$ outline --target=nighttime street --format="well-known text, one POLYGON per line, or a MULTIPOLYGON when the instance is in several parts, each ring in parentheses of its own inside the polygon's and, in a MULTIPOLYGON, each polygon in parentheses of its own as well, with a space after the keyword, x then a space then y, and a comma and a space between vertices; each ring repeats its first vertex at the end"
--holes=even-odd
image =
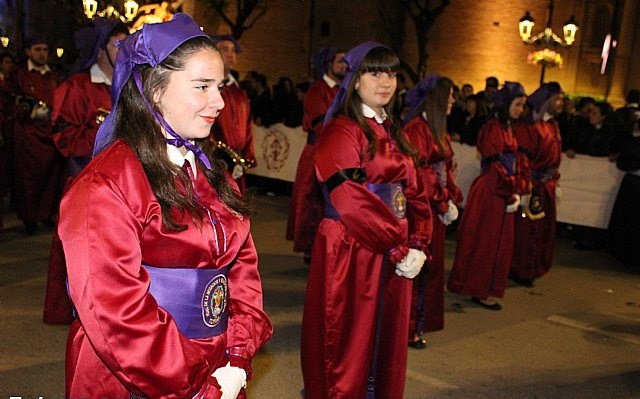
MULTIPOLYGON (((574 250, 568 239, 559 238, 556 242, 555 261, 550 273, 529 289, 509 284, 500 313, 485 310, 467 299, 450 293, 446 294, 445 330, 428 335, 427 349, 421 350, 410 349, 405 398, 640 398, 640 275, 626 269, 603 252, 574 250)), ((0 398, 61 398, 64 394, 64 350, 68 326, 43 325, 41 319, 50 241, 50 229, 28 237, 14 213, 5 212, 5 231, 0 240, 0 398)), ((274 325, 274 336, 253 361, 255 377, 249 384, 249 397, 254 398, 301 398, 302 382, 299 357, 299 338, 307 269, 300 254, 291 252, 291 243, 283 240, 290 197, 257 195, 258 212, 251 226, 260 256, 264 290, 265 307, 274 325)), ((448 234, 446 269, 450 270, 455 247, 454 234, 448 234)))

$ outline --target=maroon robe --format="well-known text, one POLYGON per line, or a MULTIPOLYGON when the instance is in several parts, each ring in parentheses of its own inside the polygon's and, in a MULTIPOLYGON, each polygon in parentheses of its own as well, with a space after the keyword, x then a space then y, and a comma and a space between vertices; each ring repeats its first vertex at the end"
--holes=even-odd
MULTIPOLYGON (((191 398, 199 392, 201 398, 220 398, 219 384, 211 375, 217 368, 228 364, 249 369, 252 357, 272 335, 272 326, 262 307, 262 290, 256 250, 250 232, 250 221, 223 204, 200 168, 192 183, 208 216, 196 223, 190 215, 172 211, 177 223, 188 227, 180 232, 167 229, 162 223, 161 208, 153 193, 141 164, 131 148, 121 141, 117 141, 97 156, 79 175, 62 200, 59 231, 67 257, 70 293, 79 316, 71 325, 66 354, 66 397, 128 399, 131 392, 147 398, 191 398), (227 267, 229 320, 226 331, 219 335, 207 338, 190 339, 181 333, 172 315, 159 305, 149 290, 151 277, 142 264, 159 268, 216 269, 227 267)), ((186 190, 180 182, 175 181, 181 193, 186 190)))
POLYGON ((312 84, 304 98, 304 105, 303 128, 308 134, 308 140, 301 154, 297 167, 295 181, 292 189, 287 228, 286 239, 294 241, 293 251, 298 252, 310 252, 317 227, 323 217, 323 200, 321 191, 315 175, 314 164, 314 143, 320 137, 325 115, 339 89, 338 83, 332 89, 323 78, 312 84))
MULTIPOLYGON (((92 83, 89 71, 75 74, 57 88, 55 93, 51 119, 54 125, 53 141, 60 153, 72 163, 72 174, 67 181, 67 189, 83 163, 88 161, 92 154, 96 134, 99 126, 98 121, 98 116, 103 116, 111 110, 110 86, 103 83, 92 83)), ((52 235, 52 243, 50 253, 43 319, 46 323, 61 324, 71 323, 73 319, 71 303, 68 297, 66 286, 66 264, 63 250, 56 226, 52 235)))
POLYGON ((552 119, 546 122, 540 120, 525 128, 517 130, 517 141, 522 154, 524 174, 531 177, 532 194, 539 196, 542 209, 545 213, 545 217, 537 220, 520 217, 516 218, 515 227, 515 247, 511 272, 513 277, 523 279, 534 279, 545 275, 550 269, 552 265, 553 250, 556 227, 556 215, 555 190, 560 177, 558 170, 561 159, 561 138, 559 129, 556 121, 552 119))
POLYGON ((451 147, 449 135, 447 134, 443 143, 444 152, 438 145, 430 130, 429 125, 421 115, 410 120, 404 128, 411 142, 418 152, 418 165, 417 172, 420 188, 427 193, 433 216, 433 231, 429 249, 432 259, 428 261, 419 274, 413 281, 413 289, 411 319, 409 331, 409 340, 413 340, 415 334, 440 330, 444 328, 444 289, 445 285, 444 270, 444 250, 446 231, 446 227, 437 216, 447 212, 449 199, 459 205, 463 199, 462 191, 456 185, 453 173, 455 167, 453 151, 451 147), (440 172, 435 171, 440 166, 440 172))
MULTIPOLYGON (((244 89, 240 88, 237 84, 233 83, 225 86, 222 91, 222 95, 225 105, 220 112, 212 129, 212 138, 219 140, 226 144, 255 166, 257 164, 254 147, 252 126, 253 120, 251 115, 250 104, 248 97, 244 89)), ((236 180, 240 189, 243 194, 246 190, 246 184, 244 176, 236 180)))
POLYGON ((329 195, 332 205, 339 215, 339 219, 323 218, 318 228, 314 244, 303 313, 301 345, 301 359, 305 388, 305 399, 332 398, 364 398, 373 352, 379 289, 383 287, 382 323, 376 374, 376 398, 402 398, 405 381, 407 350, 406 332, 408 328, 411 296, 411 281, 395 274, 395 263, 401 259, 410 247, 424 249, 431 220, 425 191, 418 190, 414 165, 411 159, 399 151, 384 127, 373 119, 367 120, 377 139, 377 151, 372 160, 367 151, 369 143, 360 127, 348 118, 342 116, 329 120, 314 150, 318 180, 324 182, 340 170, 351 168, 363 168, 366 173, 366 183, 402 183, 408 213, 415 230, 410 232, 408 218, 399 219, 390 207, 361 183, 348 180, 334 188, 329 195))
MULTIPOLYGON (((448 290, 463 295, 485 299, 489 296, 500 297, 504 295, 513 253, 514 233, 514 218, 517 213, 506 213, 506 206, 514 201, 513 197, 517 192, 517 171, 515 167, 508 170, 497 157, 505 154, 515 160, 518 146, 512 128, 505 128, 497 118, 492 118, 481 130, 478 139, 477 148, 483 159, 482 174, 475 179, 469 191, 461 221, 458 227, 458 241, 454 263, 448 281, 448 290)), ((511 166, 517 166, 514 161, 511 166)))
MULTIPOLYGON (((21 107, 14 107, 13 141, 14 149, 14 191, 17 217, 25 223, 33 223, 52 219, 58 212, 58 207, 63 184, 62 159, 56 151, 52 138, 52 127, 49 119, 43 120, 30 118, 29 113, 24 111, 21 107)), ((15 70, 7 85, 15 95, 28 97, 33 100, 46 102, 48 108, 52 106, 54 92, 59 82, 58 74, 52 71, 42 74, 36 70, 28 71, 27 66, 23 65, 15 70)))

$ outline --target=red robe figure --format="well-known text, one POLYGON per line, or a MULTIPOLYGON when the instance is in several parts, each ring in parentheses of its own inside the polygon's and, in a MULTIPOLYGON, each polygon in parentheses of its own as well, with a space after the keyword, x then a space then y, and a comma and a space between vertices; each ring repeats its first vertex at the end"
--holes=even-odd
POLYGON ((321 189, 315 175, 314 162, 314 145, 320 136, 325 115, 338 91, 340 82, 344 75, 344 53, 332 48, 323 48, 316 57, 321 59, 317 68, 327 72, 312 84, 304 98, 303 105, 303 128, 307 133, 307 142, 301 154, 297 167, 296 175, 292 190, 286 236, 287 240, 294 240, 293 251, 305 253, 305 262, 308 263, 314 236, 323 214, 323 201, 321 189))
POLYGON ((218 399, 222 397, 246 398, 244 388, 251 375, 251 359, 272 334, 272 326, 263 309, 257 254, 250 231, 249 209, 231 176, 220 164, 211 161, 204 147, 219 110, 225 105, 219 92, 224 80, 223 63, 212 39, 186 14, 179 13, 169 22, 148 25, 119 42, 112 84, 113 111, 103 121, 95 138, 94 157, 76 178, 61 202, 59 232, 66 255, 70 295, 78 315, 71 325, 66 354, 66 398, 183 398, 218 399))
POLYGON ((420 188, 428 195, 433 217, 433 233, 429 248, 432 258, 423 269, 413 282, 411 321, 409 329, 409 345, 422 350, 426 344, 423 333, 444 329, 444 251, 446 227, 458 217, 457 205, 462 202, 463 196, 456 184, 454 176, 455 160, 446 126, 446 117, 455 101, 453 95, 453 85, 450 79, 430 74, 408 92, 405 101, 410 109, 406 118, 407 122, 404 129, 417 152, 417 172, 420 188))
MULTIPOLYGON (((71 76, 57 88, 54 97, 51 119, 54 126, 53 140, 59 152, 66 158, 69 177, 66 182, 65 191, 70 185, 74 178, 90 160, 98 127, 111 110, 111 82, 117 49, 115 42, 127 36, 128 32, 125 26, 114 21, 100 18, 93 20, 93 25, 75 32, 76 46, 80 54, 72 70, 71 76)), ((73 319, 72 306, 67 294, 66 283, 67 274, 64 254, 56 226, 52 236, 43 318, 44 322, 54 324, 69 324, 73 319)))
POLYGON ((222 55, 225 68, 225 75, 228 80, 222 93, 225 105, 213 127, 211 139, 219 141, 224 145, 218 153, 227 161, 229 169, 236 180, 242 192, 246 192, 246 185, 244 174, 245 170, 257 166, 253 138, 253 119, 251 113, 250 102, 247 94, 231 73, 236 64, 237 54, 242 51, 235 39, 229 35, 213 36, 222 55), (239 156, 239 160, 235 164, 230 160, 235 156, 239 156), (234 156, 229 155, 230 149, 234 156))
POLYGON ((561 160, 561 137, 557 122, 554 117, 561 113, 564 95, 560 86, 557 82, 544 83, 529 98, 528 102, 531 108, 532 123, 525 129, 518 129, 517 137, 524 176, 530 177, 531 192, 522 196, 523 217, 516 218, 515 227, 515 247, 511 271, 511 277, 516 283, 530 287, 534 280, 546 274, 552 266, 553 251, 556 228, 556 193, 560 176, 558 170, 561 160))
POLYGON ((325 193, 325 212, 315 238, 308 280, 302 324, 301 357, 305 399, 336 398, 364 398, 366 394, 376 398, 402 398, 404 389, 407 355, 406 335, 409 317, 411 294, 411 280, 423 265, 430 224, 430 215, 425 193, 418 189, 413 161, 407 153, 410 147, 398 126, 393 130, 386 107, 395 92, 395 72, 399 67, 399 60, 391 50, 376 43, 366 42, 349 51, 344 57, 349 67, 341 88, 328 113, 328 121, 315 147, 316 173, 325 193), (362 117, 360 124, 344 114, 362 117), (333 110, 340 110, 338 116, 333 116, 333 110))
POLYGON ((52 219, 57 213, 63 182, 62 159, 56 151, 52 138, 52 127, 50 121, 50 109, 52 105, 54 92, 60 81, 58 74, 47 65, 49 48, 44 39, 32 38, 27 40, 26 53, 28 57, 26 64, 18 67, 10 77, 8 87, 16 97, 17 104, 14 108, 13 138, 14 142, 14 191, 17 216, 24 224, 28 234, 35 234, 38 229, 38 222, 53 223, 52 219))
POLYGON ((512 259, 514 238, 514 217, 520 202, 517 157, 518 146, 512 126, 517 123, 524 110, 526 99, 524 88, 518 82, 505 82, 504 87, 493 95, 497 114, 483 126, 478 137, 477 148, 482 158, 481 162, 482 172, 472 183, 458 229, 458 241, 454 263, 449 278, 447 287, 449 291, 472 297, 477 302, 492 310, 501 310, 501 305, 488 297, 502 298, 504 294, 512 259))
MULTIPOLYGON (((13 97, 7 90, 7 78, 12 73, 14 66, 13 57, 8 53, 4 53, 0 55, 0 209, 4 209, 4 198, 9 193, 13 178, 12 169, 13 146, 12 135, 12 111, 13 97)), ((3 231, 3 212, 0 210, 0 235, 3 231)))

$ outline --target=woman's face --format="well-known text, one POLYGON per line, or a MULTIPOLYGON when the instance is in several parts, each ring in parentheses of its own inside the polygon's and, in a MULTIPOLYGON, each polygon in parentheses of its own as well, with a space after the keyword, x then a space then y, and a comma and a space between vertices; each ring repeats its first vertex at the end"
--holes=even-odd
POLYGON ((224 106, 224 102, 221 96, 220 91, 224 77, 224 66, 220 54, 212 49, 202 49, 189 57, 184 66, 183 70, 172 72, 169 77, 169 81, 165 91, 155 95, 154 99, 166 121, 178 135, 187 140, 205 138, 210 134, 210 130, 219 112, 224 106))
POLYGON ((514 99, 511 103, 509 107, 509 117, 512 119, 519 119, 524 111, 524 107, 526 102, 526 97, 522 96, 514 99))
POLYGON ((602 115, 601 110, 598 106, 595 106, 590 109, 588 117, 589 119, 590 124, 596 126, 602 123, 603 119, 602 115))
POLYGON ((389 103, 396 90, 397 85, 396 74, 393 72, 389 73, 385 72, 366 72, 360 76, 354 87, 359 95, 363 103, 369 106, 379 115, 381 115, 383 107, 389 103))
POLYGON ((454 93, 453 88, 451 88, 449 92, 448 100, 447 104, 446 115, 449 115, 451 112, 452 108, 456 101, 456 100, 453 93, 454 93))

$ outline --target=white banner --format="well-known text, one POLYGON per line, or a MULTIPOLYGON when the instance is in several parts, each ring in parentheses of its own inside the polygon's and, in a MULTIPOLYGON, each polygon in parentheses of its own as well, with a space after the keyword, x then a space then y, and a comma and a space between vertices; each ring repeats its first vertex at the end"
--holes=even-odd
POLYGON ((281 123, 277 123, 267 128, 260 126, 253 125, 254 144, 257 163, 257 167, 249 170, 247 173, 265 177, 278 179, 291 182, 295 180, 296 171, 299 158, 307 141, 307 133, 300 127, 292 128, 288 127, 281 123))
MULTIPOLYGON (((569 224, 588 226, 606 229, 623 174, 616 166, 605 157, 595 157, 579 155, 572 159, 563 156, 559 171, 561 175, 560 182, 562 197, 558 203, 557 220, 569 224)), ((258 166, 247 172, 255 175, 294 182, 298 161, 307 139, 307 134, 300 127, 290 128, 280 123, 267 128, 253 125, 254 142, 258 166)), ((452 146, 456 157, 457 167, 456 181, 466 198, 472 182, 480 173, 480 156, 475 147, 453 142, 452 146)))
MULTIPOLYGON (((560 181, 561 197, 557 205, 557 221, 565 223, 607 229, 610 216, 617 194, 620 182, 624 173, 618 170, 615 165, 605 157, 594 157, 583 155, 577 155, 572 159, 563 155, 560 167, 560 181)), ((458 143, 452 143, 458 166, 457 182, 466 197, 472 182, 480 174, 480 156, 476 148, 458 143)))

